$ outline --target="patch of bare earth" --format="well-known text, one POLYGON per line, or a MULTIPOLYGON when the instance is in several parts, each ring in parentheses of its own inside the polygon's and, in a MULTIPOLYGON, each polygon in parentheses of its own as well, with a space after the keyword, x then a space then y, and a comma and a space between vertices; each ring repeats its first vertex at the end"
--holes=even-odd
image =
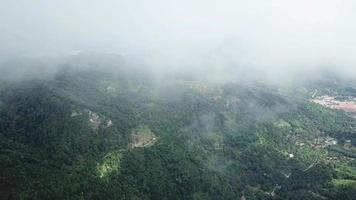
POLYGON ((329 108, 334 109, 342 110, 346 112, 355 113, 356 113, 356 99, 353 99, 348 101, 344 101, 336 100, 335 97, 324 95, 326 96, 321 96, 311 99, 311 102, 313 102, 329 108))
POLYGON ((131 148, 149 147, 154 145, 157 142, 158 138, 147 126, 141 126, 132 131, 130 139, 131 140, 130 145, 131 148))
POLYGON ((88 110, 88 114, 90 125, 92 126, 93 130, 98 130, 102 123, 103 125, 104 123, 104 127, 108 128, 112 126, 113 124, 112 120, 104 116, 98 114, 90 110, 88 110))

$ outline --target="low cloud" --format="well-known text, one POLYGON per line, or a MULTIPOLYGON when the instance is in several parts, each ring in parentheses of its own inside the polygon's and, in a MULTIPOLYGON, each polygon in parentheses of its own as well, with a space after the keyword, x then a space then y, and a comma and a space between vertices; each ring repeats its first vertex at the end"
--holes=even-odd
POLYGON ((4 60, 15 56, 28 56, 32 57, 69 55, 81 51, 112 52, 124 55, 133 55, 143 58, 159 72, 160 70, 201 73, 202 70, 212 74, 223 74, 228 76, 234 73, 242 73, 258 71, 271 76, 283 78, 286 74, 313 73, 321 69, 327 69, 345 74, 356 75, 356 58, 353 54, 356 50, 356 2, 351 0, 302 0, 298 1, 274 0, 269 1, 257 0, 246 1, 234 0, 181 0, 177 1, 157 0, 148 1, 138 0, 113 0, 101 1, 67 0, 49 1, 43 0, 31 1, 21 0, 15 1, 3 0, 0 9, 0 59, 4 60))

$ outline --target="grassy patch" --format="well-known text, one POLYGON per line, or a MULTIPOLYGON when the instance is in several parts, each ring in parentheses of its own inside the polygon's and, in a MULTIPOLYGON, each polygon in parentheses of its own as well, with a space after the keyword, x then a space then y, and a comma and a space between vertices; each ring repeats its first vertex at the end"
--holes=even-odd
POLYGON ((334 179, 333 178, 332 183, 335 187, 354 187, 356 190, 356 180, 342 179, 334 179))
POLYGON ((120 152, 118 151, 113 151, 115 152, 111 152, 106 155, 103 160, 102 163, 98 164, 97 168, 99 175, 100 178, 104 178, 113 173, 118 172, 119 172, 120 168, 120 160, 122 156, 120 152))

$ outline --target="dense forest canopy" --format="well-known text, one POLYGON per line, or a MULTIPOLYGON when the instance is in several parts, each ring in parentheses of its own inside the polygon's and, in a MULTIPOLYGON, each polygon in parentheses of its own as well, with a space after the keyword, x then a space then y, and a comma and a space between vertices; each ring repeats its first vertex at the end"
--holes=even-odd
POLYGON ((351 200, 356 198, 356 29, 356 0, 268 0, 169 0, 55 0, 0 0, 0 200, 57 200, 76 199, 95 200, 99 199, 146 200, 270 200, 351 200))
POLYGON ((0 159, 1 177, 1 199, 235 199, 239 198, 254 199, 352 199, 356 188, 355 146, 356 140, 356 121, 353 114, 319 105, 310 101, 313 96, 334 95, 349 97, 355 95, 354 86, 337 81, 337 77, 327 76, 322 80, 280 86, 258 82, 209 82, 181 75, 161 80, 147 70, 136 71, 119 56, 114 59, 116 66, 75 56, 55 70, 18 79, 7 76, 1 80, 0 107, 0 133, 1 140, 0 159))

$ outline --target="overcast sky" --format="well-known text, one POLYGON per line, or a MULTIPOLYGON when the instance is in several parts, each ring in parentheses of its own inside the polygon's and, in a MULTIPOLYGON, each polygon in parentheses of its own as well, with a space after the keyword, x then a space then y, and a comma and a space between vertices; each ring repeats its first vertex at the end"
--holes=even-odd
POLYGON ((168 63, 175 63, 180 66, 201 65, 208 63, 212 66, 236 66, 266 68, 282 68, 290 70, 303 69, 311 70, 324 66, 345 70, 356 71, 356 28, 356 1, 352 0, 204 0, 57 0, 53 1, 45 0, 0 0, 0 56, 25 55, 35 56, 68 54, 79 51, 92 51, 150 55, 153 64, 164 65, 168 63))

